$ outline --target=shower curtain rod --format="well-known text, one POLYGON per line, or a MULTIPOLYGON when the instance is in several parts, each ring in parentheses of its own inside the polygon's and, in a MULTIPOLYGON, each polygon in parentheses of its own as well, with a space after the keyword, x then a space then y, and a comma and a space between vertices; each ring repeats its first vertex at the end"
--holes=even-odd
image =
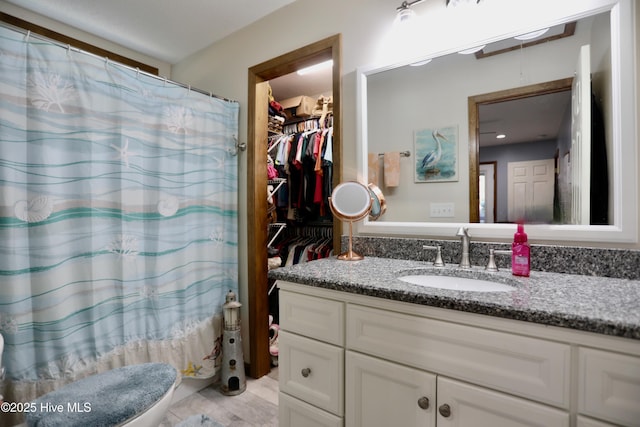
POLYGON ((18 32, 24 34, 28 41, 30 37, 33 37, 60 47, 68 50, 72 50, 96 58, 105 60, 111 63, 137 73, 145 75, 152 78, 184 88, 190 91, 194 91, 207 96, 230 102, 239 103, 238 101, 230 99, 196 88, 194 88, 189 85, 171 80, 165 77, 159 76, 121 63, 117 61, 110 60, 108 57, 104 57, 70 45, 71 44, 65 44, 42 35, 4 22, 0 22, 0 25, 18 32))

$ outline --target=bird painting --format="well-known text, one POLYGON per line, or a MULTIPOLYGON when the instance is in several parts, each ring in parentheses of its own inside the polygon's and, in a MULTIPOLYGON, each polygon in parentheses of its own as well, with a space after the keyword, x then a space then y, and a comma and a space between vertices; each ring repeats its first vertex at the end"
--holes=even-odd
POLYGON ((433 129, 432 135, 436 143, 436 149, 428 153, 424 156, 421 164, 421 168, 426 170, 433 169, 437 165, 440 160, 442 156, 442 149, 441 140, 448 141, 437 129, 433 129))
POLYGON ((456 165, 457 127, 453 126, 441 128, 424 129, 416 132, 416 154, 426 153, 422 158, 417 157, 415 166, 416 182, 447 181, 457 180, 456 165))

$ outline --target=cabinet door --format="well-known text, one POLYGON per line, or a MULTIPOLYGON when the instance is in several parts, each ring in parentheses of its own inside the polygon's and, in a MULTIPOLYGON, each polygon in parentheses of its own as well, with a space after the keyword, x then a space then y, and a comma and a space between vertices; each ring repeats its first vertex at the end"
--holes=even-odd
POLYGON ((317 408, 290 396, 284 393, 279 393, 279 427, 342 427, 343 423, 341 418, 317 408))
POLYGON ((616 427, 612 424, 609 424, 604 422, 593 419, 579 415, 577 417, 577 421, 576 426, 579 427, 616 427))
POLYGON ((437 427, 569 427, 569 413, 560 410, 519 398, 438 376, 437 421, 437 427))
POLYGON ((587 348, 579 348, 579 412, 615 423, 630 426, 640 426, 640 358, 632 356, 620 354, 587 348))
POLYGON ((345 394, 346 398, 345 409, 345 422, 347 426, 354 427, 382 427, 397 426, 408 427, 415 426, 428 427, 435 426, 436 376, 428 373, 353 352, 346 352, 345 361, 345 394))

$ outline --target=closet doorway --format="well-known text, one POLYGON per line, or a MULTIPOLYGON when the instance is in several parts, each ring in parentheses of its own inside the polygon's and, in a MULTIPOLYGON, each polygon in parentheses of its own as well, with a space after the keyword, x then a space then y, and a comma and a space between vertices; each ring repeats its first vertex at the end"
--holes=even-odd
MULTIPOLYGON (((250 359, 249 375, 255 379, 270 373, 271 361, 268 349, 269 345, 268 316, 269 316, 267 251, 268 235, 267 202, 267 161, 268 117, 268 81, 327 60, 333 59, 332 85, 333 97, 333 184, 334 188, 341 180, 341 55, 341 35, 337 34, 272 59, 252 67, 248 69, 248 96, 247 199, 248 220, 247 227, 248 255, 248 303, 250 359)), ((340 248, 341 222, 333 220, 333 234, 334 248, 340 248)))

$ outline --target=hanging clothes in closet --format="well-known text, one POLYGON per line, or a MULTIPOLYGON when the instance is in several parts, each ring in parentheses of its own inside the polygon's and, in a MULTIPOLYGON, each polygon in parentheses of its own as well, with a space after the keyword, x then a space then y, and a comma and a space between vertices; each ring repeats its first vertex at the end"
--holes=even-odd
MULTIPOLYGON (((296 124, 295 132, 282 134, 273 138, 270 152, 275 152, 274 159, 275 167, 280 177, 286 178, 288 183, 287 191, 279 191, 277 199, 278 208, 286 210, 286 219, 300 223, 324 220, 330 222, 332 218, 328 205, 328 198, 331 194, 333 169, 333 126, 321 127, 317 118, 296 124)), ((289 126, 285 126, 286 132, 293 129, 289 126)))
POLYGON ((279 252, 283 260, 283 266, 287 266, 329 257, 333 255, 332 238, 332 231, 330 227, 324 226, 313 226, 311 227, 299 228, 292 234, 284 238, 275 245, 279 252))

